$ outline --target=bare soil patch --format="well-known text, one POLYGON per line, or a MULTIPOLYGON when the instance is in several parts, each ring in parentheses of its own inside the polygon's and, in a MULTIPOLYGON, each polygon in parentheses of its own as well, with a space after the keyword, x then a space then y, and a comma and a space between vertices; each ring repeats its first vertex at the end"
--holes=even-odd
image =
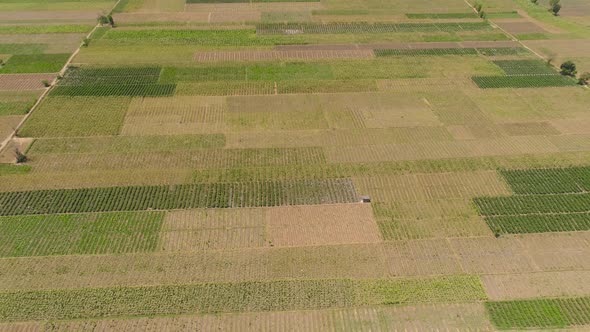
POLYGON ((0 21, 17 21, 40 20, 53 20, 51 21, 60 20, 96 20, 97 12, 93 11, 7 11, 5 12, 0 12, 0 21))
POLYGON ((297 206, 270 208, 266 214, 266 221, 268 240, 273 246, 298 246, 355 243, 381 242, 381 236, 373 216, 370 204, 344 204, 313 206, 297 206))
POLYGON ((497 21, 496 24, 503 29, 508 32, 512 34, 540 33, 548 32, 540 26, 535 24, 531 22, 527 22, 497 21))
POLYGON ((56 74, 0 74, 0 91, 11 91, 34 90, 40 90, 45 88, 45 85, 41 82, 45 80, 51 82, 55 78, 56 74))
POLYGON ((556 272, 544 272, 520 274, 494 275, 485 275, 481 277, 483 284, 488 295, 491 300, 509 300, 533 298, 544 297, 569 297, 586 296, 590 295, 590 271, 560 271, 556 272))

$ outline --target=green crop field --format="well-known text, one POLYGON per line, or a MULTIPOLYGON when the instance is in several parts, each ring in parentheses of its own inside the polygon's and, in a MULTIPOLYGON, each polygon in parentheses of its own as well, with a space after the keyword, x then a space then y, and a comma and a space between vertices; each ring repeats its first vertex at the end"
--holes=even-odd
POLYGON ((320 0, 0 0, 0 331, 407 331, 590 330, 590 86, 583 84, 590 61, 590 7, 585 0, 561 0, 559 14, 552 14, 547 0, 320 0))

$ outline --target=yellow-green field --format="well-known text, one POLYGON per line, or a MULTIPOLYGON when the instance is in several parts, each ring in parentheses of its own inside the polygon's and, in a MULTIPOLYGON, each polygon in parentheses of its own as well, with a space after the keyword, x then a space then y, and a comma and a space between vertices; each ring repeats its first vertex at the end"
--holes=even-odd
POLYGON ((0 0, 0 331, 479 331, 549 329, 584 331, 590 327, 590 89, 577 80, 590 66, 590 4, 580 0, 562 0, 559 16, 550 14, 546 0, 421 0, 417 1, 335 0, 0 0), (578 66, 573 77, 560 72, 560 65, 569 59, 578 66))

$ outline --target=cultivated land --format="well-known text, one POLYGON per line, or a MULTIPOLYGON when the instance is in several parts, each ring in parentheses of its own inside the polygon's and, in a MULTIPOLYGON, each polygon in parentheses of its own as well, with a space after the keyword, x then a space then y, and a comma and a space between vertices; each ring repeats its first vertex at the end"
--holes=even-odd
POLYGON ((581 73, 590 69, 590 4, 585 0, 563 0, 559 17, 547 12, 548 1, 510 0, 386 0, 260 0, 0 0, 0 261, 0 331, 246 331, 482 331, 535 329, 590 331, 590 90, 558 72, 561 62, 573 60, 581 73), (98 15, 111 13, 115 23, 95 26, 98 15), (481 19, 473 8, 482 5, 487 19, 481 19), (16 149, 28 158, 17 163, 16 149), (370 196, 371 203, 361 203, 361 196, 370 196))

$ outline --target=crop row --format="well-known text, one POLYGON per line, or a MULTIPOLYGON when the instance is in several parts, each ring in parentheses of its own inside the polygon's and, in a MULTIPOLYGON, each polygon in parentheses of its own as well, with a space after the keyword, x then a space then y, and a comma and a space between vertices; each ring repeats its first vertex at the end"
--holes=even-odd
POLYGON ((91 25, 48 25, 30 24, 26 25, 24 24, 22 25, 4 25, 0 26, 0 34, 36 34, 59 33, 87 33, 92 30, 93 26, 91 25))
POLYGON ((119 212, 118 213, 84 214, 46 215, 0 217, 0 257, 37 256, 55 255, 123 253, 151 251, 155 250, 158 240, 158 235, 163 222, 164 212, 119 212))
POLYGON ((261 35, 270 34, 282 34, 286 35, 307 34, 332 34, 355 33, 379 33, 402 32, 447 32, 487 30, 492 28, 489 24, 484 22, 446 23, 378 23, 356 22, 352 23, 346 22, 341 23, 265 23, 257 24, 256 29, 256 33, 261 35))
POLYGON ((571 167, 569 168, 535 169, 515 170, 503 170, 499 172, 504 178, 516 194, 536 194, 569 193, 577 193, 586 191, 590 191, 590 167, 571 167))
POLYGON ((378 49, 374 50, 375 56, 415 56, 420 55, 429 56, 452 55, 477 55, 478 53, 475 48, 433 48, 431 49, 378 49))
POLYGON ((144 316, 176 314, 257 311, 268 311, 346 307, 365 305, 430 302, 451 302, 474 301, 485 299, 485 293, 477 277, 469 276, 450 276, 445 277, 367 280, 334 279, 253 281, 233 283, 216 283, 143 287, 67 289, 10 292, 0 293, 0 321, 15 321, 96 318, 119 316, 144 316))
POLYGON ((94 85, 57 86, 50 92, 51 96, 138 96, 161 97, 174 95, 176 90, 176 84, 164 84, 120 85, 113 84, 103 85, 96 84, 94 85))
POLYGON ((141 186, 50 190, 0 193, 0 215, 12 215, 35 214, 141 210, 160 209, 215 208, 270 206, 357 202, 357 195, 351 179, 319 179, 311 180, 272 182, 192 184, 168 186, 141 186))
POLYGON ((492 62, 502 69, 506 74, 510 76, 515 75, 558 75, 559 73, 554 70, 551 66, 542 61, 538 60, 498 60, 492 62))
POLYGON ((590 193, 585 193, 581 194, 547 195, 526 195, 495 197, 480 197, 473 199, 480 213, 485 216, 515 215, 553 213, 565 213, 586 212, 590 211, 590 193))
POLYGON ((191 44, 203 46, 214 46, 231 45, 235 46, 254 45, 274 45, 275 41, 271 39, 267 39, 257 38, 255 30, 249 30, 245 29, 239 30, 208 30, 186 29, 157 29, 129 30, 111 29, 102 36, 100 43, 104 42, 124 45, 137 44, 162 45, 182 45, 191 44))
POLYGON ((590 297, 583 297, 581 298, 566 298, 523 300, 513 301, 491 302, 486 302, 486 308, 493 324, 500 329, 554 328, 560 328, 590 324, 590 297))
POLYGON ((538 215, 500 216, 488 217, 484 218, 490 229, 501 234, 539 233, 548 232, 590 231, 590 213, 583 213, 560 214, 538 215))
POLYGON ((463 13, 407 13, 405 17, 412 19, 466 19, 471 18, 476 19, 479 17, 473 12, 465 12, 463 13))
POLYGON ((160 75, 161 67, 134 67, 112 68, 91 68, 69 67, 59 85, 108 85, 112 84, 123 85, 150 84, 157 83, 160 75))
POLYGON ((475 76, 471 79, 476 83, 478 87, 485 89, 486 88, 526 88, 549 87, 555 87, 574 86, 576 85, 576 81, 568 77, 559 75, 543 75, 539 76, 475 76))

